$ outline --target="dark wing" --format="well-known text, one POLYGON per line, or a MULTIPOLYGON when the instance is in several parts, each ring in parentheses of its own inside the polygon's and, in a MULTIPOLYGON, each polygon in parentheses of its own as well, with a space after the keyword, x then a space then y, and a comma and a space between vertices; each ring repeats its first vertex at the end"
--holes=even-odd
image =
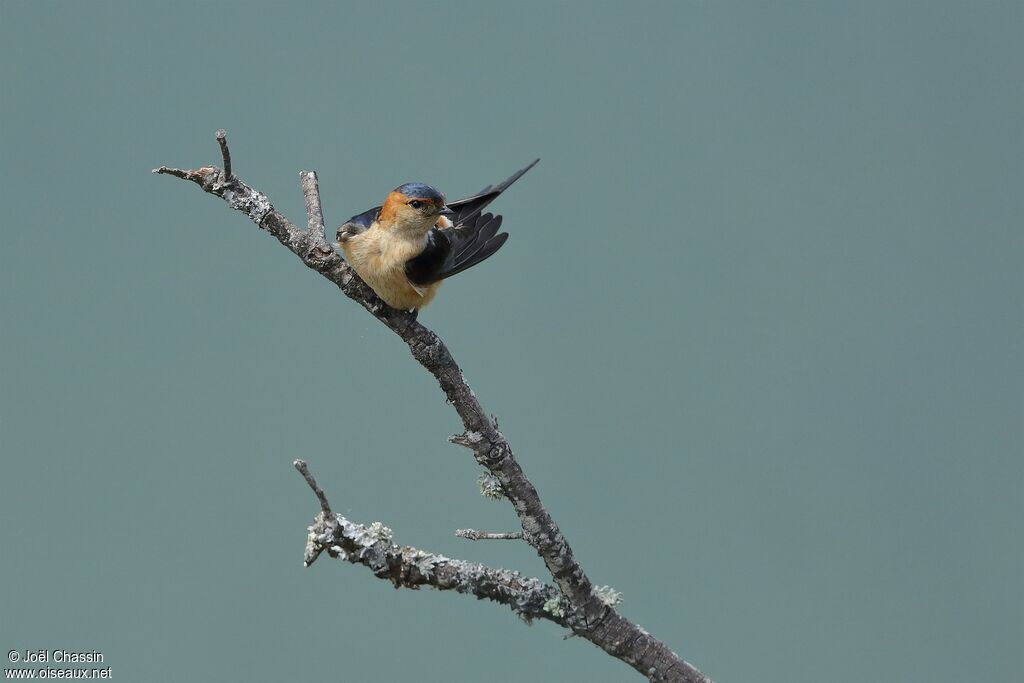
POLYGON ((336 238, 339 242, 348 238, 362 233, 368 230, 379 214, 381 207, 379 206, 352 217, 344 224, 338 228, 336 238))
POLYGON ((483 261, 493 254, 504 244, 508 237, 507 233, 498 233, 503 218, 488 213, 477 215, 464 225, 444 230, 433 228, 428 234, 427 247, 417 256, 406 263, 405 269, 407 277, 413 284, 425 286, 439 281, 461 272, 483 261))
POLYGON ((479 215, 483 209, 519 178, 538 163, 541 159, 536 159, 526 167, 518 171, 500 184, 486 187, 475 195, 447 203, 448 207, 453 210, 455 214, 452 218, 453 226, 458 227, 469 222, 479 215))

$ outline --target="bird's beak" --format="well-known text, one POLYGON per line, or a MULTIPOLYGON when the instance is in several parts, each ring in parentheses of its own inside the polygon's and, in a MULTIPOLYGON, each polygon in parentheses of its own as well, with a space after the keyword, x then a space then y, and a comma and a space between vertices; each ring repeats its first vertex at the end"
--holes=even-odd
POLYGON ((447 205, 443 205, 439 213, 442 216, 451 218, 450 217, 454 216, 454 211, 450 209, 447 205))

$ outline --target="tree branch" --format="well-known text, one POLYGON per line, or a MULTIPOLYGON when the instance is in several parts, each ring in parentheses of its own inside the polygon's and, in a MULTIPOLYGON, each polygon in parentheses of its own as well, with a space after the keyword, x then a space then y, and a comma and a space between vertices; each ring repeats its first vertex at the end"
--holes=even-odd
POLYGON ((563 626, 568 625, 561 606, 561 595, 558 589, 535 578, 523 577, 517 572, 451 558, 392 543, 392 531, 378 521, 366 526, 352 522, 339 514, 330 513, 322 492, 303 461, 296 459, 295 464, 321 503, 323 509, 310 527, 304 558, 307 567, 325 550, 332 557, 368 567, 379 578, 390 580, 397 589, 403 587, 415 589, 425 585, 442 590, 453 590, 506 605, 526 621, 545 619, 563 626))
POLYGON ((223 128, 216 131, 215 135, 221 151, 222 157, 224 174, 228 178, 232 177, 231 161, 229 149, 227 143, 226 132, 223 128))
POLYGON ((488 532, 471 529, 457 529, 454 534, 458 537, 476 541, 483 540, 523 540, 523 532, 488 532))
POLYGON ((308 221, 308 229, 311 239, 326 245, 325 225, 320 200, 317 175, 315 171, 302 171, 300 175, 302 188, 305 199, 308 221))
MULTIPOLYGON (((319 197, 315 182, 303 182, 311 230, 300 230, 274 208, 268 198, 231 173, 226 135, 218 134, 225 170, 207 166, 192 171, 161 167, 153 171, 192 181, 209 193, 224 199, 230 207, 246 214, 257 226, 271 234, 312 269, 324 276, 404 340, 415 359, 435 377, 461 419, 465 430, 452 441, 471 449, 476 460, 496 479, 518 515, 526 542, 533 546, 545 564, 562 596, 559 604, 564 605, 564 625, 618 659, 624 661, 652 681, 709 682, 704 675, 634 623, 621 616, 597 594, 559 528, 544 507, 534 486, 525 476, 503 434, 484 411, 443 341, 433 332, 420 324, 412 314, 388 307, 325 242, 319 240, 313 216, 319 213, 319 197)), ((348 555, 353 551, 342 543, 337 543, 348 555)), ((344 529, 343 518, 334 517, 344 529)), ((386 558, 399 559, 385 553, 386 558)))
POLYGON ((301 473, 320 503, 322 512, 328 516, 332 515, 332 511, 324 493, 310 472, 306 463, 300 459, 296 459, 293 464, 300 473, 301 473))

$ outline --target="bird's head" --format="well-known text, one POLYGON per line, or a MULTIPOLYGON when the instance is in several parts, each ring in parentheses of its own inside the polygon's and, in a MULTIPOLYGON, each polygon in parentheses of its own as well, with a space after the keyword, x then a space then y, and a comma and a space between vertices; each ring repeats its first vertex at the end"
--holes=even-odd
POLYGON ((383 205, 378 219, 380 223, 387 227, 403 231, 425 234, 438 222, 439 218, 451 216, 453 212, 447 207, 444 196, 433 187, 422 183, 406 183, 393 190, 388 196, 383 205))

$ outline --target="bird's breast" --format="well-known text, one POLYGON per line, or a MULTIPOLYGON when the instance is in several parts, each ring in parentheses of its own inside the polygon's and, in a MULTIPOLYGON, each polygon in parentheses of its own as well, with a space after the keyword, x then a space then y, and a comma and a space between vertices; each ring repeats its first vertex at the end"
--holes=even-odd
POLYGON ((432 299, 437 287, 433 285, 417 288, 410 283, 405 272, 406 262, 420 254, 426 246, 426 236, 418 237, 385 230, 375 223, 370 229, 343 242, 342 246, 346 259, 359 275, 386 303, 395 308, 404 310, 423 307, 432 299))

